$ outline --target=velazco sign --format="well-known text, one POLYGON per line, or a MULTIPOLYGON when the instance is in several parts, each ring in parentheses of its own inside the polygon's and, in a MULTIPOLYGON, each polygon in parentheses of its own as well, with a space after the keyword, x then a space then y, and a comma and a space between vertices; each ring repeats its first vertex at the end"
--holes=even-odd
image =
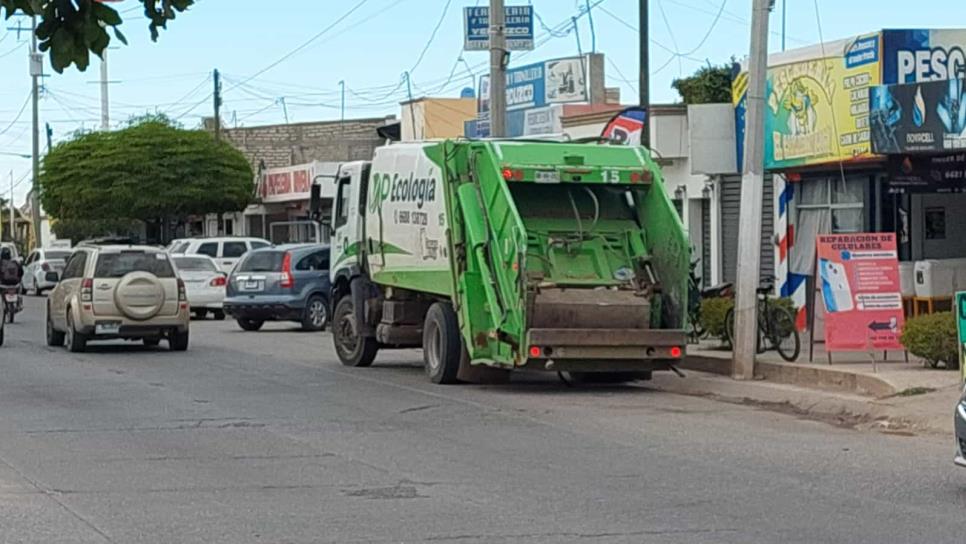
MULTIPOLYGON (((534 50, 534 39, 533 8, 529 5, 525 6, 508 6, 504 7, 505 15, 505 30, 507 50, 534 50)), ((465 39, 464 50, 471 51, 484 51, 490 49, 489 36, 489 7, 465 7, 464 12, 465 39)))

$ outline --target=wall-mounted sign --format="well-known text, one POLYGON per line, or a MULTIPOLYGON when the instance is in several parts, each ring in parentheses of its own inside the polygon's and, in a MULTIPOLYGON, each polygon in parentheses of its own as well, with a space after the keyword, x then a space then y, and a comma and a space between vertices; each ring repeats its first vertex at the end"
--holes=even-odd
POLYGON ((966 149, 966 87, 962 79, 909 84, 876 86, 870 92, 872 107, 870 114, 873 138, 873 150, 880 154, 934 152, 966 149))
POLYGON ((825 310, 826 351, 904 350, 899 340, 904 323, 904 316, 899 277, 896 239, 894 233, 864 233, 860 234, 824 235, 817 236, 817 274, 825 310))
POLYGON ((960 78, 966 77, 966 55, 963 48, 966 43, 966 29, 940 29, 934 30, 916 29, 882 31, 883 58, 882 63, 883 76, 882 83, 891 84, 913 83, 960 78))
POLYGON ((949 154, 928 156, 920 155, 893 155, 889 157, 888 166, 888 191, 895 194, 910 193, 961 193, 966 192, 966 152, 949 154))
MULTIPOLYGON (((532 50, 534 46, 534 37, 533 8, 529 5, 523 6, 508 6, 504 7, 505 15, 505 28, 507 49, 511 51, 518 50, 532 50)), ((484 51, 489 49, 489 7, 465 7, 464 12, 464 22, 465 36, 464 51, 484 51)))

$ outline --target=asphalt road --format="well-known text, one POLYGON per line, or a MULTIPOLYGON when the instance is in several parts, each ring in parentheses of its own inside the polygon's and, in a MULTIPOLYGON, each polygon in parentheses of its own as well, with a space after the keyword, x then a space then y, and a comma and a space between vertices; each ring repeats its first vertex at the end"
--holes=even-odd
POLYGON ((302 334, 283 324, 244 334, 231 322, 195 322, 187 355, 126 344, 107 344, 79 356, 43 346, 42 299, 28 299, 28 309, 7 331, 7 345, 0 349, 0 543, 140 543, 493 542, 804 543, 962 542, 966 533, 966 471, 952 467, 952 440, 861 432, 748 407, 662 393, 643 386, 569 389, 550 377, 524 376, 507 386, 433 386, 424 379, 416 352, 383 353, 371 369, 345 369, 335 360, 327 334, 302 334))

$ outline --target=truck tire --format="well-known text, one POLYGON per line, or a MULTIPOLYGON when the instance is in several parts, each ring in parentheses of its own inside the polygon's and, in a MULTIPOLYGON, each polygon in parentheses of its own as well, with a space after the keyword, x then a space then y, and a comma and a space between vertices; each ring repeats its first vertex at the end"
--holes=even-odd
POLYGON ((434 303, 430 308, 425 319, 423 334, 423 348, 426 373, 432 382, 438 384, 453 384, 458 382, 457 377, 459 370, 463 349, 462 338, 460 334, 458 320, 450 304, 446 303, 434 303))
POLYGON ((378 344, 375 338, 357 335, 352 300, 350 296, 345 296, 339 300, 335 308, 334 316, 331 322, 333 342, 338 357, 343 365, 353 367, 367 367, 371 365, 378 352, 378 344))

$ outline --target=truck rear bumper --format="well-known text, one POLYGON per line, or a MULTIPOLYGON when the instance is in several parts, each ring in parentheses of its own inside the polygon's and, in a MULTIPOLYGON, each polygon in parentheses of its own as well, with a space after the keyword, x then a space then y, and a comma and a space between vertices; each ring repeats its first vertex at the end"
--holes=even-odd
POLYGON ((531 329, 528 333, 529 358, 525 364, 528 368, 564 371, 570 370, 587 371, 609 371, 665 369, 676 361, 683 359, 686 347, 687 336, 685 330, 629 329, 531 329))

